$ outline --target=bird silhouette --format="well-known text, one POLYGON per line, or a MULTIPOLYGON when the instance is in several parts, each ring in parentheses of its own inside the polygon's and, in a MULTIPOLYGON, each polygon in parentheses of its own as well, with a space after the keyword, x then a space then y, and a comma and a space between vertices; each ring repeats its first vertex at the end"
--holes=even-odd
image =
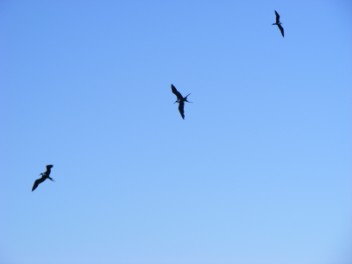
POLYGON ((33 185, 32 190, 33 191, 43 182, 47 179, 52 180, 50 181, 55 181, 50 177, 51 169, 54 166, 52 165, 47 165, 46 167, 46 171, 42 173, 40 173, 41 176, 42 177, 36 180, 35 181, 33 185))
POLYGON ((280 16, 276 10, 275 9, 276 21, 276 22, 271 25, 277 25, 283 37, 284 37, 284 28, 282 27, 282 23, 280 21, 280 16))
POLYGON ((190 94, 184 97, 182 95, 176 88, 172 83, 171 86, 172 92, 176 95, 177 99, 177 100, 174 102, 179 104, 179 106, 178 108, 182 118, 184 119, 185 118, 184 111, 184 102, 188 102, 190 103, 187 99, 187 98, 190 94))

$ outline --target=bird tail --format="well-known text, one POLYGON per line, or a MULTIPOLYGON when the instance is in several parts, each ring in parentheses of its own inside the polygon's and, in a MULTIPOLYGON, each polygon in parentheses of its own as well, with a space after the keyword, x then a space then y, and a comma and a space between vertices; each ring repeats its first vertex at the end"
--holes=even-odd
POLYGON ((186 96, 185 97, 185 101, 189 103, 193 103, 189 101, 188 101, 187 97, 192 93, 190 93, 186 96))
POLYGON ((49 180, 54 181, 54 179, 49 176, 48 175, 48 179, 51 179, 49 180))

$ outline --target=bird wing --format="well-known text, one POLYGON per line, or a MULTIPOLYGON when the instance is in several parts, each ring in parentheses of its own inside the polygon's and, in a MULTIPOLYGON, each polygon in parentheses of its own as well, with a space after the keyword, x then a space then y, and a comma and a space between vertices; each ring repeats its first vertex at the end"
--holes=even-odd
POLYGON ((43 177, 42 177, 38 179, 34 182, 32 189, 33 192, 39 185, 40 184, 46 179, 43 177))
POLYGON ((276 19, 276 23, 280 23, 280 16, 276 10, 275 11, 276 19))
POLYGON ((281 24, 278 24, 278 28, 279 28, 282 35, 284 38, 284 29, 281 24))
POLYGON ((175 94, 177 98, 181 100, 182 98, 183 100, 183 96, 181 94, 176 88, 173 84, 171 84, 171 88, 173 93, 175 94))
POLYGON ((185 118, 184 111, 184 102, 182 101, 179 102, 179 107, 178 108, 182 118, 184 119, 185 118))
POLYGON ((46 171, 43 173, 48 176, 49 176, 51 172, 51 167, 52 169, 53 165, 47 165, 46 167, 46 171))

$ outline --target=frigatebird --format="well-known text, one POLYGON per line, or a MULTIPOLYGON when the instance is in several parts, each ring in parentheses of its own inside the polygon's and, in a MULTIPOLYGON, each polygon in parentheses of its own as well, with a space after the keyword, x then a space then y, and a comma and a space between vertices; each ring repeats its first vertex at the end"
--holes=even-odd
POLYGON ((282 27, 282 23, 280 21, 280 16, 276 10, 275 9, 276 21, 276 22, 271 25, 277 25, 283 37, 284 37, 284 28, 282 27))
POLYGON ((179 104, 179 106, 178 108, 182 118, 184 119, 185 118, 184 111, 184 102, 188 102, 190 103, 187 99, 187 98, 190 94, 184 97, 182 95, 176 88, 172 83, 171 86, 172 92, 176 95, 177 99, 177 100, 174 102, 179 104))
POLYGON ((46 180, 47 179, 52 180, 50 181, 55 181, 50 177, 51 169, 54 166, 52 165, 47 165, 46 167, 46 171, 42 173, 40 173, 41 177, 42 178, 37 179, 34 183, 32 189, 33 192, 39 185, 40 184, 46 180))

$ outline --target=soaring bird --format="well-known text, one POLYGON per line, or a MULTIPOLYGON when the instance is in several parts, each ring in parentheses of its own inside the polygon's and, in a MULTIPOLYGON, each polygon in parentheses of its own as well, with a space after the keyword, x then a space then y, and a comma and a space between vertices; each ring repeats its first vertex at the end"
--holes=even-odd
POLYGON ((177 100, 174 102, 179 104, 179 106, 178 108, 182 118, 184 119, 185 118, 184 111, 184 102, 188 102, 190 103, 187 99, 187 98, 190 94, 184 97, 182 95, 176 88, 172 83, 171 86, 172 92, 176 95, 177 99, 177 100))
POLYGON ((275 9, 276 21, 276 22, 271 25, 277 25, 283 37, 284 37, 284 28, 282 27, 282 23, 280 21, 280 16, 276 10, 275 9))
POLYGON ((32 189, 33 192, 39 185, 40 184, 46 180, 47 179, 52 180, 50 181, 55 181, 50 177, 51 169, 54 166, 52 165, 47 165, 46 167, 46 171, 40 174, 41 176, 41 178, 37 179, 34 183, 32 189))

